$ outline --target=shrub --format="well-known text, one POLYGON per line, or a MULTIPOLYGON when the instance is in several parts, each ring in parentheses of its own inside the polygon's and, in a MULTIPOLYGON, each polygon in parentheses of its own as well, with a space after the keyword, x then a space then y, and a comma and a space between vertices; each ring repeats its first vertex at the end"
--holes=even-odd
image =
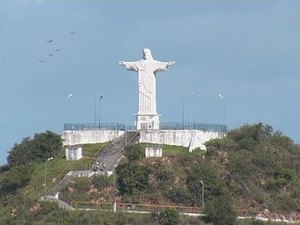
POLYGON ((236 214, 233 210, 229 199, 223 196, 221 196, 206 204, 204 211, 206 215, 206 221, 211 222, 216 225, 234 225, 234 224, 236 220, 236 214))
POLYGON ((101 190, 113 185, 113 176, 107 177, 108 176, 95 175, 92 179, 92 183, 94 186, 96 188, 100 190, 101 190))
POLYGON ((165 209, 164 211, 160 212, 153 212, 152 215, 152 219, 156 221, 161 225, 178 225, 179 223, 179 214, 177 210, 173 209, 165 209))
POLYGON ((154 169, 154 173, 155 183, 156 183, 154 188, 159 188, 157 189, 165 190, 169 189, 173 182, 174 176, 174 171, 161 164, 159 160, 158 163, 154 169))
POLYGON ((126 148, 125 153, 126 158, 130 161, 135 161, 139 160, 144 157, 144 152, 141 146, 142 145, 131 145, 126 148))
POLYGON ((140 165, 136 162, 132 162, 132 163, 120 165, 116 168, 118 189, 122 195, 136 195, 146 191, 149 189, 148 177, 150 173, 150 168, 147 166, 140 165))
POLYGON ((181 204, 188 205, 193 201, 193 197, 192 195, 186 188, 182 187, 178 187, 171 190, 167 193, 167 198, 171 201, 177 204, 181 204))

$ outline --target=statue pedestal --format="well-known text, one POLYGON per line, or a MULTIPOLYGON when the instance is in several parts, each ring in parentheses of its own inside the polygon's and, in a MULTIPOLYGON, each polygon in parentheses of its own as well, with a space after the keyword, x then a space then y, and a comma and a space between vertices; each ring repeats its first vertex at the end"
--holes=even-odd
POLYGON ((143 113, 139 113, 141 114, 136 114, 136 126, 137 130, 155 130, 159 129, 159 118, 160 114, 155 114, 143 113))

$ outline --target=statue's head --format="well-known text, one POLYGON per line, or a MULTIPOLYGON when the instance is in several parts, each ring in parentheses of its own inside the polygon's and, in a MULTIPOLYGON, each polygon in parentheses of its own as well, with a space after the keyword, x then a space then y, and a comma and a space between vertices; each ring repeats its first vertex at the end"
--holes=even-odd
POLYGON ((152 53, 151 55, 151 50, 146 48, 143 50, 143 57, 146 61, 148 59, 153 60, 152 53))

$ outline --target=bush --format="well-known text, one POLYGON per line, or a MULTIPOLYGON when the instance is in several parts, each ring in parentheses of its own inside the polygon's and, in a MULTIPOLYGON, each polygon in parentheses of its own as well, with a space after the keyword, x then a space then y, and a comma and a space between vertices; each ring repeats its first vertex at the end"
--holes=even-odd
POLYGON ((211 222, 216 225, 234 225, 234 224, 236 220, 236 214, 232 209, 230 200, 224 197, 225 196, 221 196, 207 203, 204 212, 206 215, 206 221, 211 222))
POLYGON ((294 199, 288 195, 286 194, 281 196, 280 196, 278 200, 277 199, 277 204, 276 204, 279 210, 290 211, 295 211, 293 210, 300 212, 300 204, 299 200, 294 199))
POLYGON ((160 161, 156 161, 158 162, 156 166, 155 165, 153 173, 154 171, 155 184, 153 188, 158 189, 164 190, 168 190, 174 181, 174 171, 171 169, 161 164, 160 161))
POLYGON ((95 175, 92 179, 92 183, 96 189, 102 190, 108 187, 113 185, 113 180, 112 182, 113 176, 107 177, 108 176, 95 175))
POLYGON ((161 225, 178 225, 179 223, 179 214, 177 210, 173 209, 165 209, 164 211, 160 212, 153 212, 152 214, 152 218, 153 220, 158 222, 161 225))
POLYGON ((19 165, 21 166, 16 166, 10 169, 9 171, 3 172, 0 181, 0 195, 1 197, 5 197, 9 194, 14 194, 20 188, 25 187, 28 183, 30 179, 31 175, 33 169, 32 166, 26 165, 19 165))
POLYGON ((131 162, 131 161, 135 161, 139 160, 144 157, 144 152, 141 146, 142 145, 132 145, 128 146, 125 150, 125 155, 127 159, 131 162))
POLYGON ((186 188, 182 187, 178 187, 171 190, 167 193, 167 198, 171 201, 177 204, 189 205, 193 201, 193 197, 192 195, 186 188))
POLYGON ((198 165, 194 166, 193 166, 188 175, 186 181, 187 186, 193 197, 193 201, 192 204, 196 205, 200 205, 202 192, 202 184, 204 184, 205 199, 211 199, 218 196, 222 195, 227 191, 226 188, 225 183, 218 177, 216 168, 211 164, 207 163, 198 165))
POLYGON ((147 166, 140 165, 136 162, 132 162, 132 163, 120 165, 116 168, 118 189, 122 195, 136 195, 149 190, 148 175, 149 177, 150 172, 150 168, 147 166))

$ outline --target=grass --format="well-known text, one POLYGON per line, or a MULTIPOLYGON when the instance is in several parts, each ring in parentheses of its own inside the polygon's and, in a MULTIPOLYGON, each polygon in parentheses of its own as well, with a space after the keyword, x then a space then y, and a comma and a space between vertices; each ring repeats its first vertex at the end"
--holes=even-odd
MULTIPOLYGON (((85 170, 89 169, 89 167, 100 149, 102 149, 109 143, 103 143, 99 144, 88 144, 82 145, 83 153, 83 158, 79 160, 69 161, 65 160, 65 148, 52 160, 47 162, 46 175, 47 180, 46 182, 48 187, 55 182, 58 177, 63 171, 68 170, 85 170)), ((36 167, 32 174, 32 176, 29 184, 24 190, 28 197, 37 200, 44 194, 45 190, 44 184, 45 182, 45 162, 40 162, 36 164, 36 167)), ((163 157, 178 156, 184 156, 192 153, 188 152, 188 148, 177 146, 163 145, 163 157)), ((147 143, 141 143, 142 148, 146 147, 147 143)))
POLYGON ((42 162, 37 162, 29 183, 24 189, 24 193, 30 198, 34 200, 38 200, 45 192, 45 185, 44 187, 45 179, 45 168, 46 170, 46 183, 48 187, 55 182, 58 177, 63 171, 68 170, 88 170, 91 163, 98 151, 108 144, 106 143, 102 143, 100 144, 88 144, 82 145, 83 151, 83 158, 79 160, 70 161, 65 159, 65 148, 52 160, 47 162, 48 163, 42 162))
POLYGON ((190 154, 190 153, 187 147, 177 146, 163 145, 162 149, 163 147, 162 153, 164 157, 175 156, 177 155, 182 156, 190 154))

